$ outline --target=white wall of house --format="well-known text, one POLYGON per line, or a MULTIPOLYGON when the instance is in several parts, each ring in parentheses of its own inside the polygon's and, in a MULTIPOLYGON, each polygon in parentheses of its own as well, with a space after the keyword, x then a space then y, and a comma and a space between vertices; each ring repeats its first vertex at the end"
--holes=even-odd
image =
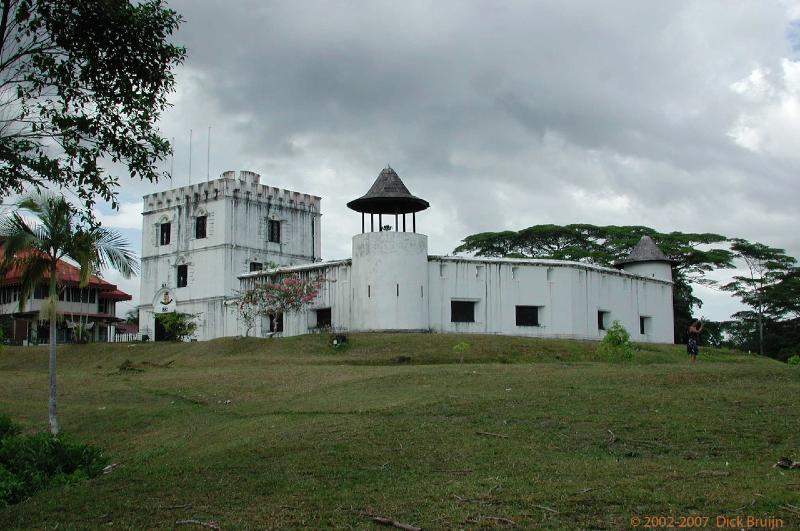
POLYGON ((176 311, 197 314, 198 329, 196 338, 201 340, 243 334, 235 315, 225 304, 234 299, 239 286, 237 276, 250 271, 251 263, 289 265, 319 261, 321 246, 320 198, 260 184, 260 175, 247 171, 224 173, 217 179, 144 196, 143 221, 143 243, 141 264, 140 331, 154 337, 154 301, 165 287, 176 302, 176 311), (270 222, 278 224, 280 233, 277 243, 269 241, 270 222), (206 237, 197 238, 197 224, 200 217, 206 218, 206 237), (161 226, 170 223, 170 242, 161 244, 161 226), (183 265, 186 272, 186 286, 178 287, 178 277, 183 265))
MULTIPOLYGON (((388 330, 429 330, 437 332, 464 332, 599 340, 613 321, 618 321, 628 330, 635 341, 673 343, 672 281, 668 278, 655 278, 671 275, 668 264, 656 264, 651 269, 632 263, 633 269, 646 275, 566 261, 467 258, 427 256, 427 237, 420 234, 396 232, 380 232, 357 235, 353 239, 353 260, 286 268, 282 271, 327 278, 322 291, 308 310, 285 316, 283 336, 297 335, 316 330, 316 311, 331 307, 332 325, 335 330, 365 331, 388 330), (473 306, 472 322, 453 322, 452 301, 473 306), (536 323, 517 324, 517 306, 536 307, 536 323), (603 329, 599 325, 598 312, 603 312, 603 329)), ((264 274, 254 273, 240 278, 243 287, 264 279, 264 274)))

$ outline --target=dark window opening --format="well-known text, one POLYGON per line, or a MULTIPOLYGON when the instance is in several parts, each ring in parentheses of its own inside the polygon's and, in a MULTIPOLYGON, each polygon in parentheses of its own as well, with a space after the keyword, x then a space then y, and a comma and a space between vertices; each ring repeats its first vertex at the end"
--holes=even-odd
POLYGON ((108 312, 108 307, 109 307, 107 299, 100 299, 98 305, 98 313, 105 314, 109 313, 108 312))
POLYGON ((396 284, 396 296, 399 297, 399 284, 396 284))
POLYGON ((276 220, 268 220, 268 241, 274 243, 280 243, 281 239, 281 226, 280 221, 276 220))
POLYGON ((325 308, 316 310, 316 324, 317 328, 323 328, 332 326, 331 312, 331 308, 325 308))
POLYGON ((89 291, 89 303, 95 303, 96 301, 96 290, 93 289, 89 291))
POLYGON ((261 271, 263 270, 263 264, 258 262, 250 262, 249 266, 249 270, 250 272, 261 271))
POLYGON ((171 223, 162 223, 160 226, 160 245, 168 245, 170 242, 171 223))
POLYGON ((609 312, 605 311, 598 311, 598 329, 601 330, 605 330, 607 329, 609 312))
POLYGON ((372 286, 368 285, 368 298, 371 297, 371 287, 372 286))
POLYGON ((539 319, 539 306, 516 306, 516 326, 540 326, 539 319))
POLYGON ((451 322, 475 322, 474 315, 475 301, 451 301, 451 322))
POLYGON ((269 331, 274 333, 283 331, 283 313, 279 313, 275 315, 269 315, 269 320, 270 322, 269 327, 269 331))
POLYGON ((188 265, 179 265, 177 268, 177 287, 186 287, 188 283, 188 265))
POLYGON ((206 232, 207 224, 207 216, 200 216, 196 218, 195 231, 195 235, 196 239, 202 239, 207 237, 207 230, 206 232))
POLYGON ((640 334, 642 335, 646 335, 648 331, 650 318, 645 316, 640 316, 639 320, 640 328, 640 334))

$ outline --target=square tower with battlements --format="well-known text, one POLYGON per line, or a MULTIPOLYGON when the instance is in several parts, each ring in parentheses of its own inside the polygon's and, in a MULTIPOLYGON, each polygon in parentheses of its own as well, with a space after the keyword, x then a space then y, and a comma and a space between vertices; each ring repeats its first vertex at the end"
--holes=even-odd
POLYGON ((284 266, 312 263, 321 260, 321 197, 262 185, 258 174, 248 171, 228 171, 215 179, 144 196, 142 233, 141 284, 139 315, 140 331, 151 339, 166 339, 157 315, 174 311, 195 314, 198 327, 195 337, 202 340, 239 334, 236 312, 227 305, 235 299, 241 274, 260 270, 272 264, 284 266))

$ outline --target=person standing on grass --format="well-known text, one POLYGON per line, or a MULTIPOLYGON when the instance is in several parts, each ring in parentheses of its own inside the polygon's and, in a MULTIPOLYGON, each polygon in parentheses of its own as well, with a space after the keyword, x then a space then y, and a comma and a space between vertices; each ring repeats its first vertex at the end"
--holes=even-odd
POLYGON ((700 334, 703 329, 703 324, 701 318, 692 322, 688 329, 689 338, 687 344, 687 352, 689 355, 691 364, 695 364, 697 356, 699 352, 699 348, 700 334))

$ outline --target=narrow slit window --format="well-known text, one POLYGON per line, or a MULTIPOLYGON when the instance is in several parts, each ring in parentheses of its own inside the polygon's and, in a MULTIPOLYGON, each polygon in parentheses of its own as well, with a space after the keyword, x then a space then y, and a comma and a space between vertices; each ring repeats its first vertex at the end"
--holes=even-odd
POLYGON ((604 311, 598 311, 598 330, 605 330, 609 327, 609 322, 610 312, 604 311))
POLYGON ((169 245, 170 241, 171 231, 171 224, 169 222, 160 224, 160 245, 169 245))
POLYGON ((207 237, 207 216, 197 216, 195 224, 195 235, 196 239, 203 239, 207 237))
POLYGON ((268 220, 268 241, 272 243, 281 243, 281 225, 279 220, 268 220))
POLYGON ((188 283, 188 265, 179 265, 177 268, 177 287, 186 287, 188 283))

